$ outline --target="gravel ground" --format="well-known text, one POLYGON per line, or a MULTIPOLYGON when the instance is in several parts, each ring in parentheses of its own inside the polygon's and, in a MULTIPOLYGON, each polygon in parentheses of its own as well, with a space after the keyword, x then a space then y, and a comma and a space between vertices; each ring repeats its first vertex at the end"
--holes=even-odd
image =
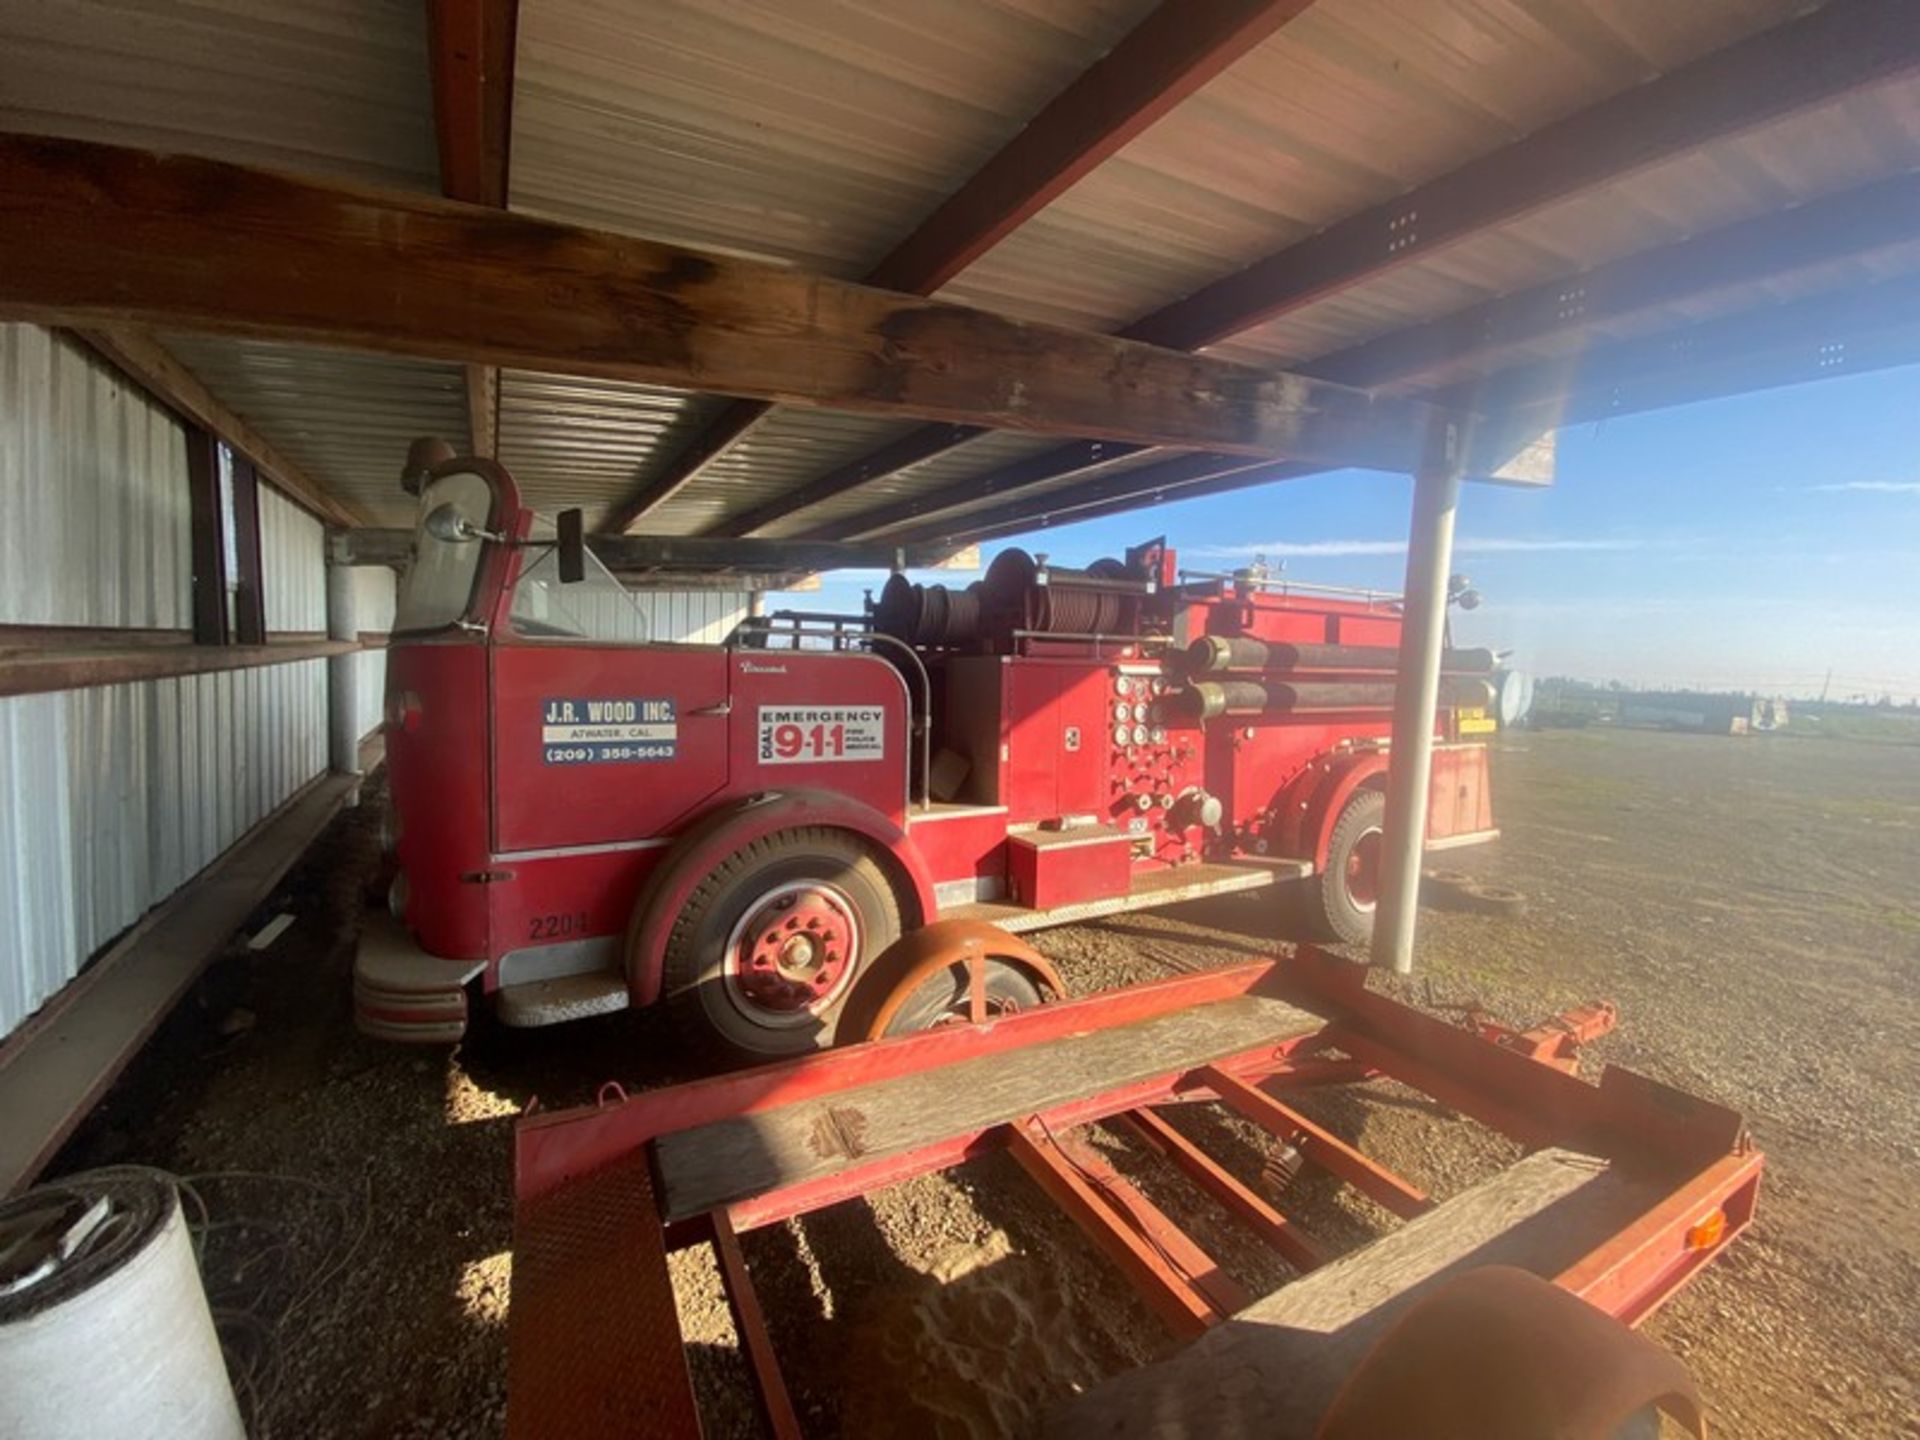
MULTIPOLYGON (((1700 1376, 1722 1435, 1920 1437, 1920 829, 1920 750, 1818 741, 1573 731, 1517 737, 1495 756, 1503 842, 1446 862, 1524 890, 1531 903, 1519 919, 1427 912, 1418 975, 1402 998, 1531 1020, 1595 997, 1618 1001, 1623 1024, 1589 1053, 1741 1107, 1771 1158, 1759 1221, 1739 1245, 1649 1324, 1700 1376)), ((652 1016, 522 1034, 483 1026, 454 1057, 365 1042, 351 1030, 346 985, 349 945, 372 863, 374 813, 369 806, 337 823, 278 901, 300 920, 265 954, 238 952, 216 965, 62 1157, 59 1169, 135 1160, 198 1176, 223 1229, 209 1267, 263 1436, 496 1435, 501 1427, 511 1238, 511 1123, 529 1103, 582 1104, 609 1078, 633 1088, 683 1078, 683 1061, 652 1016)), ((743 1238, 809 1434, 964 1436, 1022 1433, 1057 1399, 1169 1348, 1164 1332, 1112 1269, 1003 1156, 743 1238)), ((1268 911, 1250 896, 1057 931, 1040 939, 1078 991, 1126 984, 1261 953, 1268 911)), ((1494 1173, 1518 1154, 1510 1142, 1393 1085, 1313 1094, 1301 1107, 1442 1198, 1494 1173)), ((673 1258, 692 1365, 713 1434, 756 1434, 747 1380, 710 1256, 698 1249, 673 1258)), ((1287 1267, 1139 1153, 1100 1131, 1100 1146, 1252 1291, 1283 1284, 1287 1267)), ((1309 1173, 1287 1200, 1297 1219, 1334 1245, 1360 1244, 1392 1223, 1374 1205, 1309 1173)), ((1264 1154, 1261 1135, 1212 1109, 1193 1109, 1178 1123, 1249 1176, 1264 1154)))

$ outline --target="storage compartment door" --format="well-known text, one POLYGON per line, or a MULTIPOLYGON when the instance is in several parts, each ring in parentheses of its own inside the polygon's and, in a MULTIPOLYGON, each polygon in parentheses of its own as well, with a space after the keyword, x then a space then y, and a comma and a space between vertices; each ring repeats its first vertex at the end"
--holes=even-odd
POLYGON ((496 852, 572 847, 666 836, 682 826, 728 783, 726 651, 689 646, 507 645, 493 650, 494 835, 496 852))

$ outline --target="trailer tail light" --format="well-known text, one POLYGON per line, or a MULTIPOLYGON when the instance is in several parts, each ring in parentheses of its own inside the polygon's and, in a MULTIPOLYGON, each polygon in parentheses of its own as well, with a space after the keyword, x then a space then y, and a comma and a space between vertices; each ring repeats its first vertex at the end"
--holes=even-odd
POLYGON ((389 913, 396 922, 404 925, 410 898, 410 885, 405 870, 400 870, 395 876, 390 885, 387 898, 389 913))
POLYGON ((1719 1244, 1724 1237, 1727 1224, 1727 1218, 1724 1209, 1717 1208, 1686 1230, 1685 1241, 1688 1250, 1700 1251, 1710 1249, 1719 1244))

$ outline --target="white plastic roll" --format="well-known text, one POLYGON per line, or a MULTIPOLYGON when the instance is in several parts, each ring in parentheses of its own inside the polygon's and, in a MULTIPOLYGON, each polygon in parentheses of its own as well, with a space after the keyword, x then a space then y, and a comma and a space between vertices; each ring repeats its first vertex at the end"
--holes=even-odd
POLYGON ((0 1208, 0 1440, 244 1440, 245 1432, 211 1318, 185 1219, 174 1187, 158 1174, 124 1171, 80 1176, 28 1192, 0 1208))

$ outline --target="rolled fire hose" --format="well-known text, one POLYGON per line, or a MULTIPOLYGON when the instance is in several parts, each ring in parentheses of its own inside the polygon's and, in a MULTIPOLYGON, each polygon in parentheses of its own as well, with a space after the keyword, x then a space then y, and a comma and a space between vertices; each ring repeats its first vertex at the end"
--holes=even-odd
MULTIPOLYGON (((1186 674, 1203 675, 1274 670, 1395 671, 1399 654, 1393 647, 1324 644, 1267 642, 1250 636, 1205 636, 1189 644, 1183 656, 1186 674)), ((1492 673, 1496 659, 1491 649, 1448 649, 1443 655, 1442 670, 1447 673, 1481 675, 1492 673)))
POLYGON ((36 1188, 0 1206, 0 1435, 9 1440, 245 1440, 245 1431, 207 1303, 189 1232, 175 1187, 158 1172, 127 1170, 84 1174, 36 1188))
MULTIPOLYGON (((1203 720, 1223 715, 1240 716, 1315 710, 1369 709, 1391 708, 1395 684, 1388 679, 1366 682, 1334 681, 1281 682, 1270 679, 1264 682, 1245 680, 1201 681, 1167 693, 1156 705, 1156 717, 1167 719, 1203 720)), ((1440 688, 1439 704, 1451 707, 1485 706, 1491 702, 1493 690, 1487 681, 1471 677, 1443 677, 1440 688)))

